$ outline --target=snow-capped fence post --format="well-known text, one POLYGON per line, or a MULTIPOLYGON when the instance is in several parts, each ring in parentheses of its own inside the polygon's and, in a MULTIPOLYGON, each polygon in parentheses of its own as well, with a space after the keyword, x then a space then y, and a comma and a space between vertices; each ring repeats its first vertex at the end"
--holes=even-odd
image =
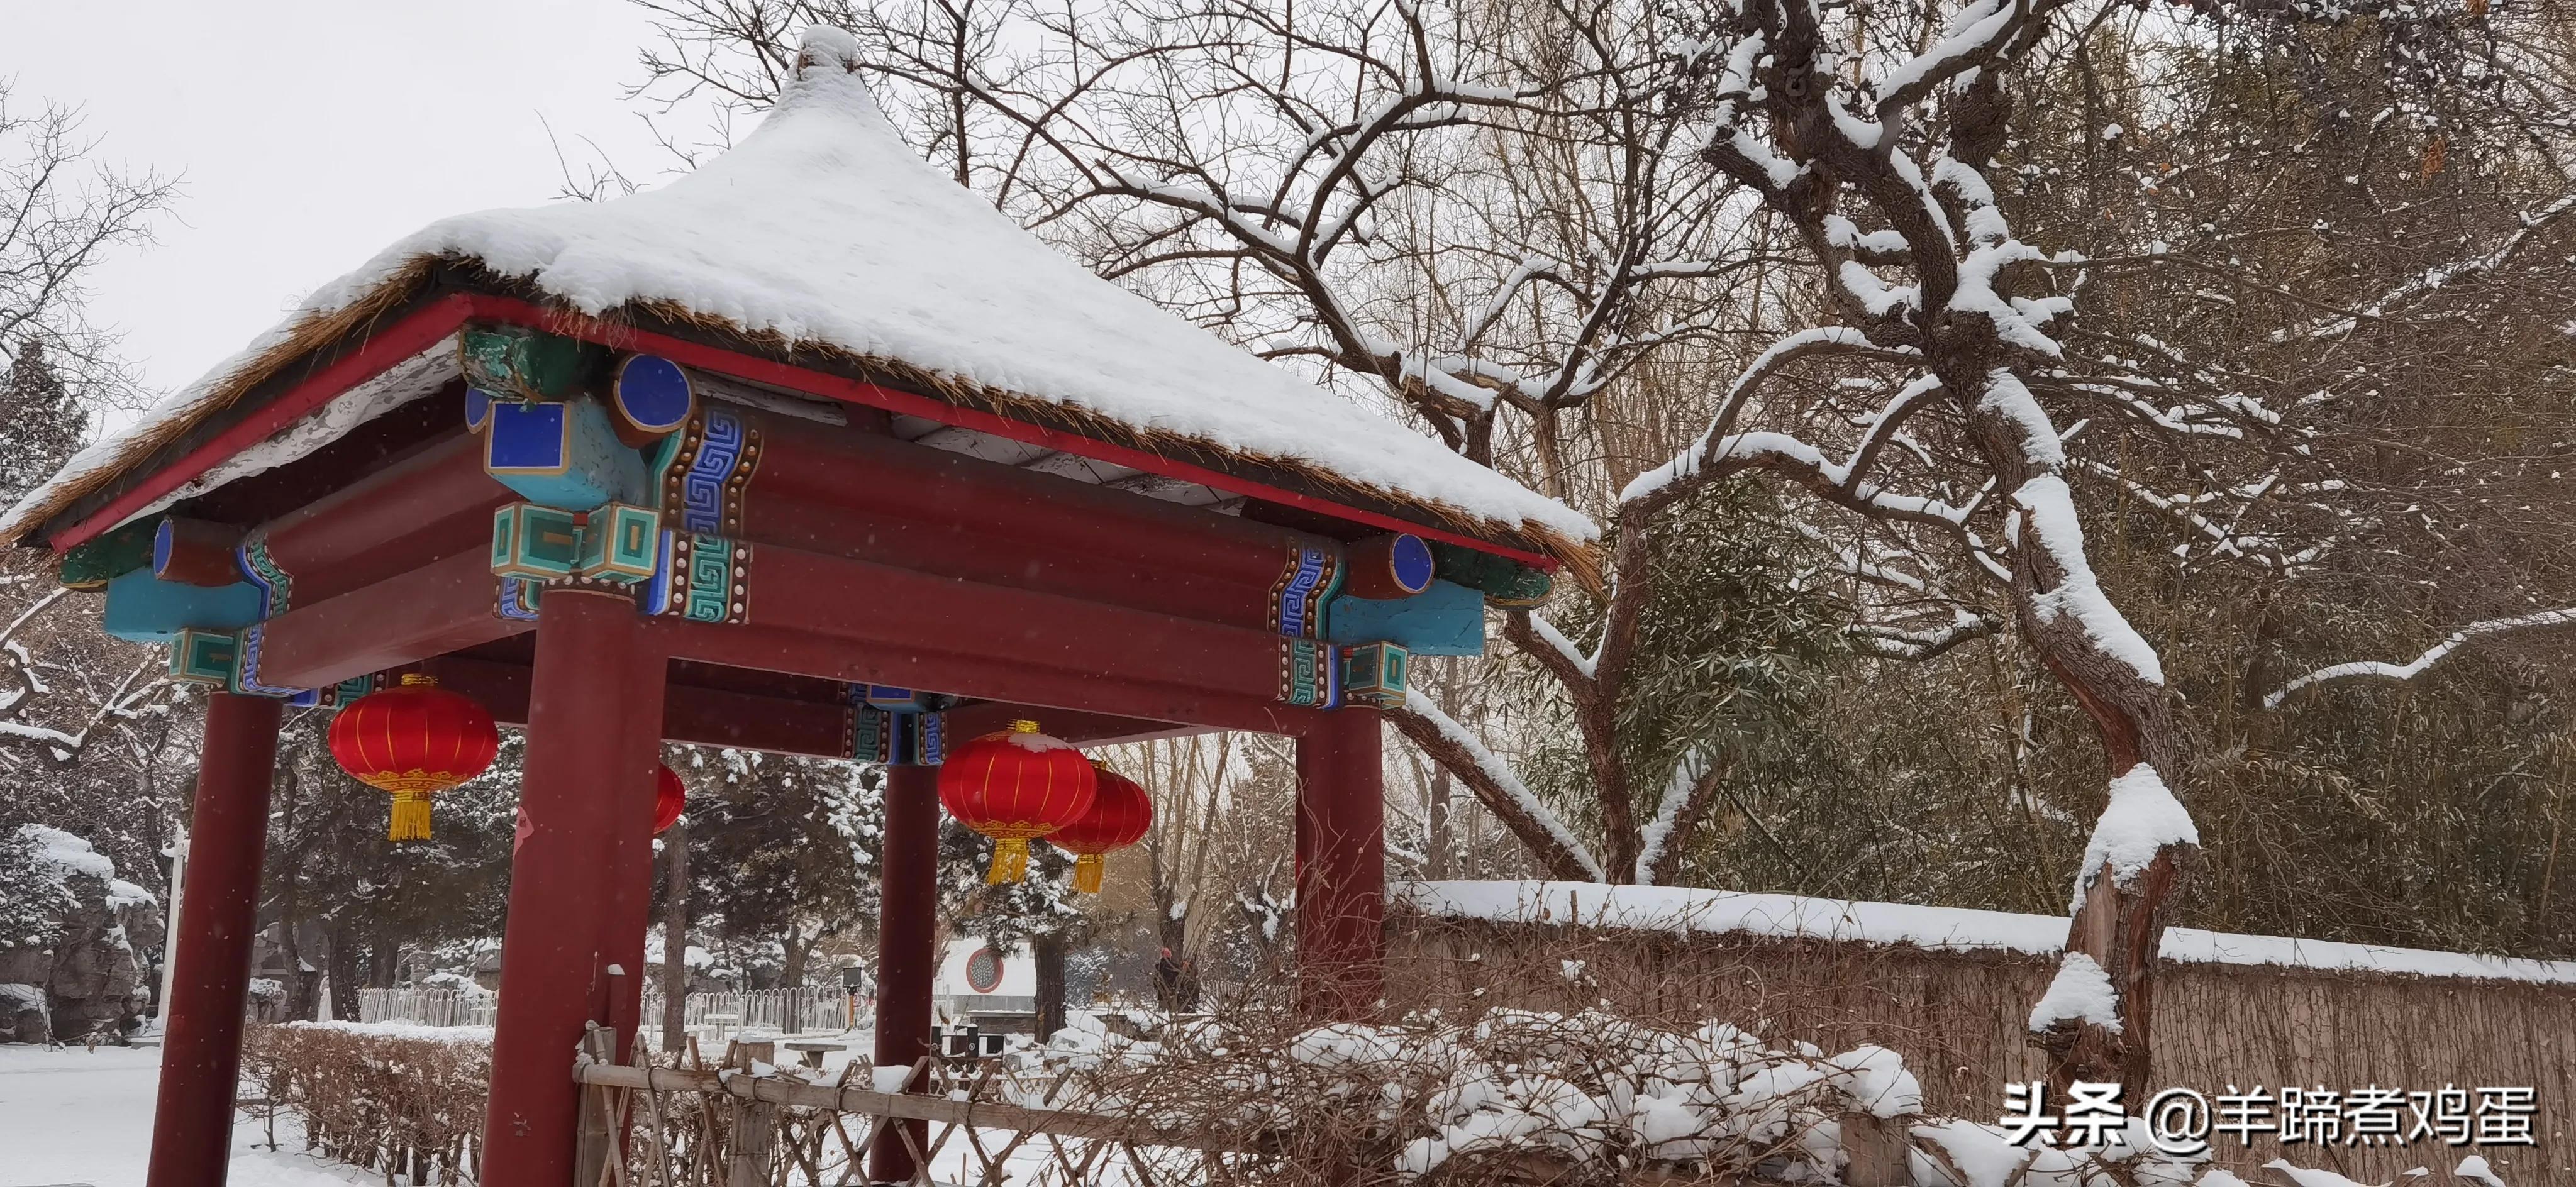
MULTIPOLYGON (((733 1141, 727 1165, 726 1187, 767 1187, 772 1182, 777 1105, 734 1096, 728 1103, 733 1141)), ((775 1050, 773 1042, 736 1042, 728 1052, 725 1065, 729 1071, 748 1076, 764 1075, 775 1062, 775 1050)))
POLYGON ((165 1006, 165 1043, 147 1180, 151 1187, 221 1187, 228 1164, 244 1015, 281 705, 269 698, 215 692, 209 697, 193 818, 195 849, 182 890, 191 907, 186 931, 170 939, 176 969, 171 1001, 165 1006))
MULTIPOLYGON (((619 1133, 618 1102, 612 1097, 615 1090, 598 1086, 584 1086, 581 1090, 581 1116, 573 1184, 597 1184, 605 1181, 614 1150, 622 1148, 619 1133)), ((616 1062, 616 1032, 594 1025, 583 1036, 580 1051, 581 1060, 591 1062, 616 1062)))
POLYGON ((1908 1187, 1912 1183, 1905 1123, 1903 1119, 1884 1119, 1869 1113, 1856 1111, 1843 1114, 1839 1122, 1841 1141, 1847 1160, 1842 1176, 1845 1187, 1908 1187))

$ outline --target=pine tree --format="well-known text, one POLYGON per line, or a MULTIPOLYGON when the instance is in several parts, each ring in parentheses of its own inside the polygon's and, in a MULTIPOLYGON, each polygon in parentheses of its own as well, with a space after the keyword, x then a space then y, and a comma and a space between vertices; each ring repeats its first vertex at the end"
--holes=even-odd
POLYGON ((43 340, 29 337, 21 341, 0 391, 0 499, 11 505, 49 478, 77 451, 85 438, 90 420, 55 367, 46 360, 43 340))

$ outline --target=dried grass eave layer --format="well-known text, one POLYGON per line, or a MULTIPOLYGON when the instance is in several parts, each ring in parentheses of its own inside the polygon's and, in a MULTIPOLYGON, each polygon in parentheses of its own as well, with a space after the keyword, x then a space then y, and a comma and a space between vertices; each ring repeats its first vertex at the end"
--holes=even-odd
POLYGON ((140 466, 314 354, 362 335, 434 288, 447 287, 528 301, 559 315, 566 330, 647 326, 681 331, 790 365, 838 372, 1030 425, 1190 464, 1253 483, 1297 491, 1349 509, 1372 511, 1474 540, 1554 558, 1588 589, 1599 587, 1598 562, 1590 545, 1533 520, 1507 525, 1436 501, 1359 483, 1299 458, 1267 455, 1117 421, 1079 406, 968 382, 891 358, 859 354, 821 343, 794 341, 668 302, 635 302, 599 316, 586 315, 519 282, 497 276, 473 260, 425 256, 409 261, 356 299, 336 309, 310 315, 220 379, 191 403, 116 444, 115 453, 75 480, 57 484, 40 500, 19 508, 0 529, 18 544, 65 530, 77 505, 100 503, 151 474, 140 466))

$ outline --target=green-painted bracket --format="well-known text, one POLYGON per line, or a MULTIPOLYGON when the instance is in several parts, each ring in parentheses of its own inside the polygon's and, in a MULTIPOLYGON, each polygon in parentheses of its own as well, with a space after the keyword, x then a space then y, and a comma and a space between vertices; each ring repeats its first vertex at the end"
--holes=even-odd
POLYGON ((59 581, 65 587, 84 590, 104 588, 112 579, 152 564, 155 541, 163 516, 154 515, 127 523, 72 548, 65 553, 59 572, 59 581))
POLYGON ((181 629, 170 641, 171 647, 168 664, 168 676, 175 680, 218 687, 229 687, 238 659, 239 638, 233 632, 181 629))
POLYGON ((1549 573, 1492 554, 1433 540, 1430 545, 1439 579, 1483 592, 1489 604, 1506 609, 1536 605, 1545 599, 1553 586, 1549 573))
POLYGON ((593 377, 599 374, 609 358, 608 350, 574 339, 517 326, 488 324, 468 326, 459 336, 459 362, 468 384, 499 396, 525 401, 558 401, 590 389, 593 377))
POLYGON ((1401 707, 1406 699, 1410 654, 1403 646, 1385 642, 1371 642, 1346 649, 1343 658, 1343 703, 1388 708, 1401 707))
POLYGON ((215 588, 160 580, 147 569, 137 568, 109 581, 103 619, 104 632, 118 638, 140 643, 171 643, 185 629, 230 631, 261 622, 264 599, 259 588, 245 581, 215 588))
POLYGON ((1432 580, 1424 592, 1410 597, 1386 600, 1341 596, 1330 601, 1325 617, 1327 639, 1337 644, 1396 643, 1415 655, 1481 656, 1485 648, 1485 596, 1477 590, 1443 580, 1432 580))
POLYGON ((515 503, 496 509, 490 559, 493 574, 539 582, 579 578, 631 585, 648 579, 654 572, 661 535, 658 511, 616 502, 583 514, 532 503, 515 503))

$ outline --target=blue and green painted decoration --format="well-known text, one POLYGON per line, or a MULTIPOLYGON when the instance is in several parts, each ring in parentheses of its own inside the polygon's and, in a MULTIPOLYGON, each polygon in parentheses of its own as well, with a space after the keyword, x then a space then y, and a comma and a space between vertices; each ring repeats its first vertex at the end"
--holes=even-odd
POLYGON ((936 709, 953 702, 952 698, 884 685, 852 684, 848 690, 850 705, 850 757, 859 761, 895 765, 937 766, 944 760, 944 715, 936 709))
POLYGON ((682 617, 690 621, 737 624, 746 620, 754 549, 749 543, 709 534, 666 531, 661 532, 656 564, 645 584, 644 611, 650 615, 682 617))

